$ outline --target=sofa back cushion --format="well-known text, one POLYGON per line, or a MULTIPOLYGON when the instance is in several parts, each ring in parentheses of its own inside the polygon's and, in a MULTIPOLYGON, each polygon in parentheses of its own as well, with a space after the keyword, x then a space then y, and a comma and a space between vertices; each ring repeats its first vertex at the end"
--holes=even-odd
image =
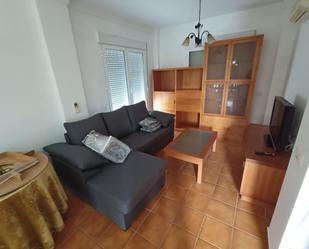
POLYGON ((86 171, 92 169, 100 168, 105 165, 110 163, 108 160, 83 145, 72 145, 64 143, 53 144, 42 148, 47 152, 54 158, 61 162, 73 167, 77 168, 82 171, 86 171))
POLYGON ((141 102, 131 105, 127 106, 128 113, 133 127, 136 131, 140 126, 139 125, 139 122, 149 116, 145 101, 141 101, 141 102))
POLYGON ((64 123, 64 126, 67 132, 69 139, 73 145, 82 145, 82 141, 88 133, 94 130, 100 133, 105 135, 109 135, 103 120, 102 115, 103 114, 97 114, 89 118, 74 122, 68 122, 64 123))
POLYGON ((104 113, 102 114, 107 128, 109 132, 109 134, 117 138, 121 138, 128 135, 134 131, 130 121, 127 109, 127 107, 123 106, 121 108, 111 112, 104 113))

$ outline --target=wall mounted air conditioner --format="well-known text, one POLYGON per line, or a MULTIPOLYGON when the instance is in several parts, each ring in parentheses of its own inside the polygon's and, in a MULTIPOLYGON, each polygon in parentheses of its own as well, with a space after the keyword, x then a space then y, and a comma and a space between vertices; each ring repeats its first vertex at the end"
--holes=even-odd
POLYGON ((293 22, 297 23, 298 22, 302 22, 309 18, 309 0, 298 0, 291 14, 290 20, 293 22))

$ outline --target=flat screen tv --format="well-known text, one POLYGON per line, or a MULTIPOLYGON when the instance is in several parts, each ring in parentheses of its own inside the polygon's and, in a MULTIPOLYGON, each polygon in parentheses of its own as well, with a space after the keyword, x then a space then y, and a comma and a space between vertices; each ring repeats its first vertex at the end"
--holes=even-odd
POLYGON ((295 106, 282 97, 276 96, 273 107, 272 114, 269 126, 270 133, 269 136, 271 143, 273 147, 276 151, 280 151, 285 150, 287 145, 291 144, 290 137, 292 130, 292 126, 295 110, 295 106))

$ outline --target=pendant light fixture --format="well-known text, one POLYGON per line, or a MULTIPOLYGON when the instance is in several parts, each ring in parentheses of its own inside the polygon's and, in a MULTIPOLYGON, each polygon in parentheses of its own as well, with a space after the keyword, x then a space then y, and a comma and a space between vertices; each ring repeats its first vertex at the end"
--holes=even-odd
POLYGON ((200 23, 201 13, 201 0, 199 0, 199 18, 198 22, 195 26, 195 29, 197 29, 197 35, 193 32, 189 33, 185 39, 182 44, 183 46, 188 47, 190 43, 190 39, 196 38, 195 39, 195 46, 197 47, 202 45, 203 36, 206 35, 207 43, 210 44, 216 41, 215 40, 215 39, 208 30, 201 32, 202 27, 203 29, 203 24, 200 23))

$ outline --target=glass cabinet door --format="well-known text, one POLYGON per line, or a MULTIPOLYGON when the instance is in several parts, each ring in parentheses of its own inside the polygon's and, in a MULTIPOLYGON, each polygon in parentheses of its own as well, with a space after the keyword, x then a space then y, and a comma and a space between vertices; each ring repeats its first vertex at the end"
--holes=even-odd
POLYGON ((251 80, 252 78, 252 74, 255 55, 256 49, 256 41, 251 41, 249 42, 234 44, 233 49, 233 54, 231 63, 231 74, 230 79, 235 80, 251 80))
POLYGON ((212 114, 221 114, 222 103, 223 99, 224 88, 224 84, 220 83, 218 84, 207 84, 206 87, 205 106, 205 113, 212 114))
POLYGON ((250 84, 230 84, 228 88, 228 94, 225 113, 227 115, 240 116, 244 116, 246 113, 247 102, 250 84))
POLYGON ((228 45, 216 45, 218 46, 208 47, 208 61, 207 76, 207 80, 223 80, 225 79, 225 75, 227 59, 228 49, 228 45))

